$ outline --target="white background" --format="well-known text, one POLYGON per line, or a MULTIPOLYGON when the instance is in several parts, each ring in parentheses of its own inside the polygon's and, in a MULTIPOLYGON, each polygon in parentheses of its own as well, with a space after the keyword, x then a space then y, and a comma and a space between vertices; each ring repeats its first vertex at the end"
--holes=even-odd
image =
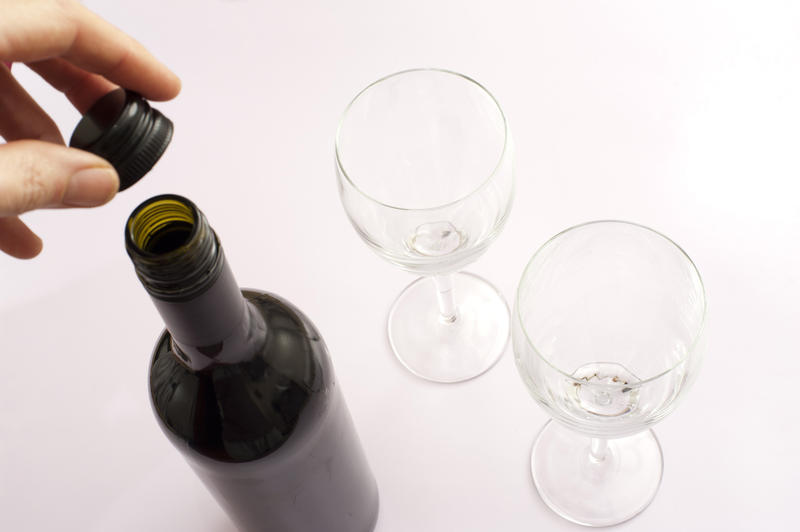
MULTIPOLYGON (((308 313, 323 333, 380 488, 382 507, 377 532, 579 530, 551 513, 538 498, 528 472, 529 447, 547 416, 531 399, 517 376, 510 347, 497 366, 479 379, 459 385, 434 385, 410 376, 391 355, 384 332, 387 309, 411 277, 379 259, 357 237, 338 202, 333 163, 333 136, 341 111, 356 92, 380 76, 410 67, 435 66, 463 72, 482 82, 497 97, 509 118, 516 144, 517 199, 505 230, 471 270, 493 281, 510 301, 526 261, 547 238, 569 226, 592 219, 617 218, 643 223, 665 233, 684 247, 703 274, 711 306, 707 356, 699 379, 678 410, 655 428, 666 456, 663 484, 651 507, 619 530, 795 530, 800 474, 798 397, 800 305, 800 10, 795 2, 678 2, 406 0, 402 1, 110 0, 85 3, 142 42, 182 77, 184 90, 176 100, 157 106, 176 123, 174 142, 150 176, 103 208, 89 211, 42 211, 23 217, 46 240, 43 255, 27 263, 0 255, 0 531, 233 531, 229 521, 160 432, 148 405, 146 379, 149 357, 161 323, 123 251, 123 223, 140 201, 164 191, 187 195, 203 209, 220 236, 240 284, 280 293, 308 313)), ((63 98, 18 64, 13 70, 69 136, 79 116, 63 98)))

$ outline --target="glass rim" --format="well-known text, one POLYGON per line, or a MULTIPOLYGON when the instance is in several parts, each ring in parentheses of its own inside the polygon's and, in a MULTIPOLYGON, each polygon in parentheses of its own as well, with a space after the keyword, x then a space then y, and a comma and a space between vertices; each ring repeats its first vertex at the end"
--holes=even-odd
POLYGON ((522 283, 529 271, 533 262, 548 245, 565 234, 591 225, 606 224, 619 224, 631 226, 646 230, 664 239, 675 247, 685 258, 697 276, 700 285, 703 302, 702 319, 695 335, 684 357, 667 369, 655 375, 633 383, 628 383, 624 387, 637 388, 656 380, 668 374, 687 361, 697 347, 706 327, 708 311, 708 304, 705 286, 701 275, 694 262, 680 245, 662 233, 647 226, 635 222, 613 219, 605 219, 586 222, 572 226, 557 233, 540 246, 529 260, 524 269, 515 293, 514 319, 518 320, 520 328, 529 347, 535 352, 538 357, 554 370, 573 383, 584 385, 601 386, 597 384, 593 384, 581 379, 577 379, 560 368, 543 355, 539 349, 529 336, 527 328, 523 324, 520 309, 520 294, 522 283))
POLYGON ((402 211, 413 211, 417 212, 434 211, 452 206, 474 195, 490 183, 497 174, 502 166, 510 147, 510 133, 507 118, 499 103, 492 93, 480 83, 468 76, 451 70, 431 67, 422 67, 402 70, 382 77, 364 87, 347 105, 338 123, 335 138, 335 157, 338 170, 348 183, 361 195, 374 203, 393 210, 402 211), (422 72, 432 72, 456 76, 476 86, 490 98, 499 112, 503 122, 503 146, 497 162, 492 170, 485 179, 478 184, 473 190, 454 200, 437 206, 419 208, 395 206, 379 200, 366 193, 362 188, 358 186, 345 169, 340 152, 340 139, 345 118, 356 103, 366 92, 385 81, 402 75, 422 72))

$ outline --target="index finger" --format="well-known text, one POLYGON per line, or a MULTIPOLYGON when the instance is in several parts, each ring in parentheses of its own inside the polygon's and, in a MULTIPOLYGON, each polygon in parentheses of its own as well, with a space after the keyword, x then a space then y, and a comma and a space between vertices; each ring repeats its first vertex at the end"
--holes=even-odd
POLYGON ((0 61, 33 62, 56 57, 62 57, 79 67, 98 74, 121 86, 135 91, 152 100, 169 100, 180 92, 180 80, 167 67, 157 60, 139 43, 74 0, 3 0, 3 15, 0 19, 0 61))

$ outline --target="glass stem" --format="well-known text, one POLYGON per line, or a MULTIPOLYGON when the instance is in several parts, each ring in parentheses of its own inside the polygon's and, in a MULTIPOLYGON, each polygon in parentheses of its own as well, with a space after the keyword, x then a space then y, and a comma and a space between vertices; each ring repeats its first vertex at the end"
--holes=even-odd
POLYGON ((590 448, 591 460, 597 463, 604 461, 606 457, 607 451, 607 440, 603 438, 591 438, 591 446, 590 448))
POLYGON ((440 314, 440 318, 443 322, 452 323, 456 321, 457 317, 457 309, 453 292, 453 274, 446 274, 442 275, 434 275, 433 277, 437 290, 437 296, 440 314))

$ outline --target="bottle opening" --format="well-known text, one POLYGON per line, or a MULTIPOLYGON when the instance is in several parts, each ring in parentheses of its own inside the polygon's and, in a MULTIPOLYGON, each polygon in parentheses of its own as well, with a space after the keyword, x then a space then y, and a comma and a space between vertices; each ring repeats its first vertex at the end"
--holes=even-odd
POLYGON ((202 213, 191 201, 181 196, 169 194, 154 197, 144 202, 132 212, 126 225, 125 235, 126 249, 145 288, 152 296, 165 300, 179 300, 188 299, 208 289, 216 280, 223 268, 224 257, 215 234, 202 213))
POLYGON ((197 219, 193 207, 173 197, 164 198, 162 197, 145 204, 129 219, 129 236, 132 243, 142 252, 154 255, 163 255, 179 249, 184 246, 190 241, 195 229, 197 219))

